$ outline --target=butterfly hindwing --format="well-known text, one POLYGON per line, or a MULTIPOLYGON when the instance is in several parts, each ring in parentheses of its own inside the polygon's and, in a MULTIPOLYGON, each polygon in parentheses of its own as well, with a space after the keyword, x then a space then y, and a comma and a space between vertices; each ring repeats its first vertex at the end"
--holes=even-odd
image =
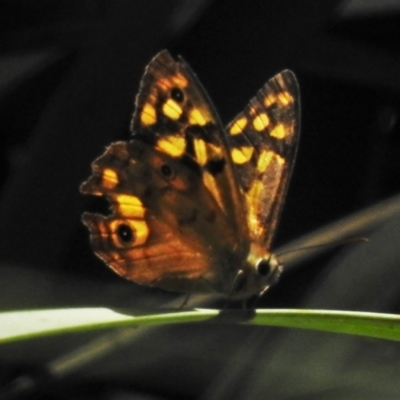
POLYGON ((226 249, 234 247, 236 237, 229 235, 230 230, 225 216, 217 207, 214 200, 205 189, 198 174, 167 155, 154 149, 151 145, 137 140, 127 142, 117 142, 110 145, 104 154, 92 163, 93 175, 80 187, 83 193, 107 197, 111 204, 111 213, 107 216, 89 213, 84 214, 83 221, 90 228, 92 245, 97 255, 119 274, 138 283, 149 285, 155 285, 168 289, 187 291, 221 291, 221 281, 211 266, 225 263, 226 249))
POLYGON ((266 249, 270 247, 282 207, 295 158, 299 136, 299 120, 300 116, 299 103, 299 91, 297 81, 292 71, 285 70, 271 79, 261 88, 242 113, 238 115, 227 127, 228 140, 232 158, 236 168, 239 185, 245 199, 247 210, 247 223, 251 240, 266 249))

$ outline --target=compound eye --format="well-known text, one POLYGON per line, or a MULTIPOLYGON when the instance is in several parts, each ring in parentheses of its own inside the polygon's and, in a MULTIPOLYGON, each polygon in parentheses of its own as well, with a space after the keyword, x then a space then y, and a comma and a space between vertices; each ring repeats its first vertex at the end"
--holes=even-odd
POLYGON ((269 259, 261 259, 257 262, 256 267, 257 271, 259 275, 264 276, 268 276, 272 271, 271 265, 269 259))

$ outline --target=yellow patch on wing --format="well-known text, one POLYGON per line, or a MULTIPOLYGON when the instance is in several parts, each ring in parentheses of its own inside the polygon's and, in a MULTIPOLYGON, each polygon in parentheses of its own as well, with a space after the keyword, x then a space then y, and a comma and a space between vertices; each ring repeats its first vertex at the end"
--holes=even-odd
POLYGON ((241 146, 243 147, 233 148, 231 150, 231 155, 232 159, 235 164, 243 164, 247 162, 251 159, 254 149, 253 147, 249 146, 241 146))
POLYGON ((276 102, 276 96, 274 94, 270 94, 266 96, 264 100, 264 104, 266 107, 270 106, 276 102))
POLYGON ((163 104, 162 109, 164 115, 173 120, 178 120, 180 117, 183 111, 180 105, 172 99, 169 99, 163 104))
POLYGON ((205 141, 201 139, 195 138, 193 141, 194 148, 197 162, 199 163, 199 165, 203 166, 207 163, 208 159, 207 145, 206 145, 205 141))
POLYGON ((249 230, 255 234, 255 235, 259 235, 264 229, 264 228, 259 220, 257 213, 259 205, 259 201, 262 196, 264 189, 264 185, 262 181, 256 180, 253 184, 250 189, 246 194, 247 211, 247 218, 249 230))
POLYGON ((264 101, 264 105, 268 107, 269 106, 275 103, 279 103, 279 105, 284 107, 290 105, 288 104, 293 103, 294 100, 291 94, 287 91, 283 91, 275 94, 270 94, 265 97, 264 101))
POLYGON ((277 124, 270 132, 270 136, 274 137, 277 139, 284 139, 287 135, 289 132, 289 131, 286 126, 282 124, 277 124))
POLYGON ((263 150, 258 159, 257 166, 257 171, 261 173, 264 173, 267 169, 271 163, 273 161, 277 162, 279 165, 283 165, 285 162, 284 158, 282 157, 278 154, 270 150, 263 150))
POLYGON ((285 159, 279 155, 277 154, 275 154, 275 156, 277 163, 281 166, 285 164, 285 159))
POLYGON ((182 156, 185 151, 186 147, 186 141, 183 136, 175 135, 171 135, 169 136, 161 137, 157 142, 156 146, 163 152, 173 157, 178 157, 182 156))
POLYGON ((135 238, 134 237, 134 242, 135 246, 138 246, 143 244, 146 242, 149 235, 149 229, 147 223, 143 220, 134 220, 130 221, 130 226, 133 226, 135 238))
POLYGON ((156 121, 157 119, 155 107, 149 103, 145 103, 142 109, 140 116, 141 123, 146 126, 153 125, 156 121))
POLYGON ((253 121, 253 124, 254 128, 258 131, 263 131, 269 124, 269 119, 267 114, 266 113, 262 113, 258 115, 257 116, 253 121))
POLYGON ((203 110, 196 108, 194 108, 190 111, 189 116, 189 124, 194 125, 198 125, 202 126, 206 125, 209 120, 208 116, 203 110))
POLYGON ((109 168, 105 168, 102 172, 102 186, 107 189, 112 189, 119 183, 118 174, 113 170, 109 168))
POLYGON ((222 155, 222 150, 219 146, 206 142, 202 139, 196 138, 193 140, 193 144, 195 155, 196 160, 200 166, 204 166, 209 160, 214 159, 219 159, 222 155))
POLYGON ((219 189, 219 187, 213 175, 207 171, 203 171, 203 182, 206 187, 213 197, 222 211, 223 209, 223 204, 221 196, 219 189))
POLYGON ((115 197, 115 202, 117 203, 117 207, 120 214, 127 218, 143 218, 145 214, 145 209, 142 203, 138 197, 130 195, 121 194, 115 197))
POLYGON ((243 117, 244 118, 239 118, 239 119, 233 122, 229 130, 230 135, 236 135, 242 132, 247 123, 247 118, 243 117))
POLYGON ((285 92, 279 92, 277 95, 278 101, 284 106, 286 106, 293 102, 293 98, 289 92, 287 91, 283 91, 285 92))

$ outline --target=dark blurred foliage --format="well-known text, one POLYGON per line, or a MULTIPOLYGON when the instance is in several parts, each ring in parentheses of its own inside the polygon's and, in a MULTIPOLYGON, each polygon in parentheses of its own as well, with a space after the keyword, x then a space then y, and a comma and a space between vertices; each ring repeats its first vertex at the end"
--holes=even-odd
MULTIPOLYGON (((79 220, 82 212, 98 206, 94 201, 79 194, 78 186, 90 173, 90 163, 112 140, 127 139, 132 104, 144 67, 156 52, 166 47, 175 55, 182 55, 198 75, 213 100, 224 122, 229 122, 270 76, 287 67, 295 71, 300 83, 302 99, 302 134, 297 162, 275 244, 279 245, 399 192, 400 182, 400 59, 399 36, 400 2, 387 1, 289 0, 251 1, 95 1, 5 0, 0 3, 0 235, 1 310, 47 307, 97 306, 142 308, 157 307, 175 298, 175 294, 140 287, 116 277, 91 253, 87 232, 79 220)), ((398 382, 400 347, 395 343, 320 333, 229 324, 219 325, 196 324, 143 330, 130 345, 58 381, 45 370, 51 361, 92 341, 99 333, 43 339, 0 347, 0 386, 22 376, 30 376, 38 387, 26 398, 97 398, 112 399, 189 398, 226 399, 230 398, 321 399, 399 399, 400 387, 398 382)), ((261 300, 259 306, 342 309, 387 312, 399 312, 399 217, 394 217, 369 234, 369 244, 348 245, 283 276, 282 281, 261 300)))

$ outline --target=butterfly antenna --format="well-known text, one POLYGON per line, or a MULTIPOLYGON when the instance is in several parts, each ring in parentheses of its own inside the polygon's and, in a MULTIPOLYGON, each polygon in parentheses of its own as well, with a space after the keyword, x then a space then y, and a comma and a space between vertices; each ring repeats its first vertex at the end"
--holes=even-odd
POLYGON ((364 237, 353 237, 355 238, 351 238, 344 240, 334 242, 330 242, 313 245, 287 250, 276 254, 277 257, 291 253, 308 250, 318 248, 324 248, 322 247, 332 248, 347 245, 352 243, 363 242, 368 242, 369 240, 368 238, 364 237))

